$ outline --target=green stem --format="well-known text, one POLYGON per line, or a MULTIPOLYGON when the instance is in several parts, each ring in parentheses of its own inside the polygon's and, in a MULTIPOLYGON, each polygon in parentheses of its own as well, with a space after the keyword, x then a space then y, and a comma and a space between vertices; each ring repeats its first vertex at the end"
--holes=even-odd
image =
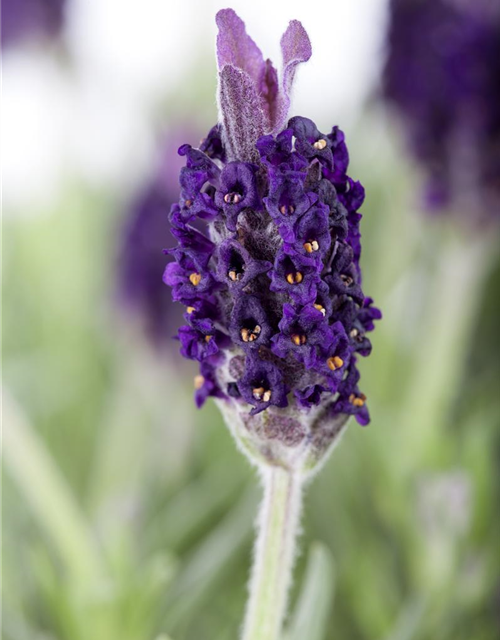
POLYGON ((249 592, 249 598, 242 638, 244 640, 276 640, 280 634, 286 609, 288 591, 290 586, 296 536, 298 527, 301 501, 301 480, 299 476, 279 467, 263 468, 264 496, 258 520, 258 534, 255 546, 255 554, 249 592))
MULTIPOLYGON (((465 239, 457 236, 449 236, 441 247, 441 258, 432 277, 432 286, 425 316, 420 327, 416 367, 404 409, 408 428, 404 431, 414 440, 413 445, 418 447, 432 439, 432 433, 443 426, 455 397, 470 346, 473 328, 491 255, 491 244, 488 237, 465 239)), ((409 446, 408 451, 414 452, 413 446, 409 446)))

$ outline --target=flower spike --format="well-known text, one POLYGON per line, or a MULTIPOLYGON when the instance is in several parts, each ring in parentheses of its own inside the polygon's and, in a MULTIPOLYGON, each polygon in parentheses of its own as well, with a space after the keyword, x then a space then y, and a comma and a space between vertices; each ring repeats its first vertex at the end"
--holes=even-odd
POLYGON ((238 438, 244 440, 251 456, 306 473, 325 457, 351 415, 364 425, 369 421, 366 399, 359 388, 357 358, 370 355, 371 345, 368 335, 380 313, 363 293, 360 265, 360 208, 365 190, 347 174, 349 158, 343 133, 336 127, 324 134, 310 119, 297 116, 286 122, 292 84, 298 65, 311 57, 311 44, 302 24, 292 20, 281 40, 283 71, 279 85, 275 70, 245 30, 245 25, 232 9, 224 9, 217 14, 220 124, 212 129, 198 150, 184 144, 178 151, 187 160, 180 177, 181 191, 179 203, 172 208, 171 220, 178 247, 167 252, 176 260, 165 267, 164 282, 171 287, 173 299, 185 305, 187 324, 177 332, 183 356, 201 362, 195 393, 198 406, 213 395, 238 438), (290 424, 300 425, 291 439, 290 424), (299 442, 303 447, 299 456, 295 453, 299 442))

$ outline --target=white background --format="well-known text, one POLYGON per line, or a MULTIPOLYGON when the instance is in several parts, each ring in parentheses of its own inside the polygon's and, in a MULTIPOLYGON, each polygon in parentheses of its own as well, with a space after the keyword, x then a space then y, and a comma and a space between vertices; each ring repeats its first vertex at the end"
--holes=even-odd
MULTIPOLYGON (((77 178, 99 188, 115 188, 133 183, 147 168, 157 135, 158 109, 164 100, 175 107, 176 92, 193 93, 192 108, 203 109, 202 121, 211 124, 216 120, 215 94, 200 105, 195 89, 201 81, 215 92, 215 12, 228 4, 219 1, 185 0, 69 0, 65 26, 60 45, 33 39, 5 52, 3 64, 3 184, 4 210, 18 215, 47 208, 68 181, 77 178)), ((247 30, 263 51, 278 67, 280 60, 279 40, 290 19, 301 19, 312 41, 313 56, 297 75, 291 112, 313 118, 323 130, 337 123, 348 131, 355 123, 359 110, 377 82, 381 63, 386 17, 386 0, 289 1, 285 2, 233 0, 230 4, 247 24, 247 30)), ((169 128, 169 110, 161 110, 160 123, 169 128)))

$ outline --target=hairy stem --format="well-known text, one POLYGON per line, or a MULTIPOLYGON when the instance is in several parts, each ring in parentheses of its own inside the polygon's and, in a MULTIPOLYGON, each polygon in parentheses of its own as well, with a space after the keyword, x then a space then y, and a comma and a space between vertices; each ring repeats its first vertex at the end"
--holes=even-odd
POLYGON ((242 637, 243 640, 276 640, 279 636, 286 610, 288 590, 290 586, 295 544, 299 520, 301 500, 301 480, 300 476, 278 467, 263 468, 264 497, 260 510, 254 560, 249 591, 249 597, 242 637))

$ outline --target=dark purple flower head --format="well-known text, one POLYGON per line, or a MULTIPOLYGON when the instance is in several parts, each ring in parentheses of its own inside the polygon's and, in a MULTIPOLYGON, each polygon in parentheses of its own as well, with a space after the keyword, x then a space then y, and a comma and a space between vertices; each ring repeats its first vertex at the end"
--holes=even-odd
POLYGON ((500 218, 500 212, 500 17, 500 3, 488 0, 392 0, 388 44, 388 52, 384 78, 384 92, 386 99, 399 111, 414 155, 423 168, 426 177, 425 204, 432 211, 443 211, 451 208, 475 219, 500 218))
POLYGON ((218 13, 219 99, 222 123, 213 129, 199 150, 181 146, 188 163, 181 175, 181 198, 170 214, 178 247, 168 252, 176 259, 166 266, 164 281, 171 286, 174 299, 186 305, 186 325, 179 330, 182 355, 201 362, 201 372, 196 382, 196 402, 200 406, 209 395, 215 397, 245 446, 261 457, 291 465, 292 450, 302 444, 300 458, 305 466, 314 467, 352 414, 364 425, 369 420, 364 395, 359 391, 356 355, 368 355, 372 347, 366 335, 381 314, 361 291, 359 208, 365 195, 362 186, 347 175, 348 153, 343 134, 336 126, 326 135, 309 119, 294 117, 286 125, 285 118, 295 66, 310 56, 310 43, 300 23, 292 22, 282 40, 284 67, 281 83, 269 60, 265 63, 259 50, 245 32, 243 22, 229 9, 218 13), (210 204, 196 214, 206 227, 205 236, 192 226, 194 220, 181 214, 188 198, 194 204, 204 195, 210 204))

